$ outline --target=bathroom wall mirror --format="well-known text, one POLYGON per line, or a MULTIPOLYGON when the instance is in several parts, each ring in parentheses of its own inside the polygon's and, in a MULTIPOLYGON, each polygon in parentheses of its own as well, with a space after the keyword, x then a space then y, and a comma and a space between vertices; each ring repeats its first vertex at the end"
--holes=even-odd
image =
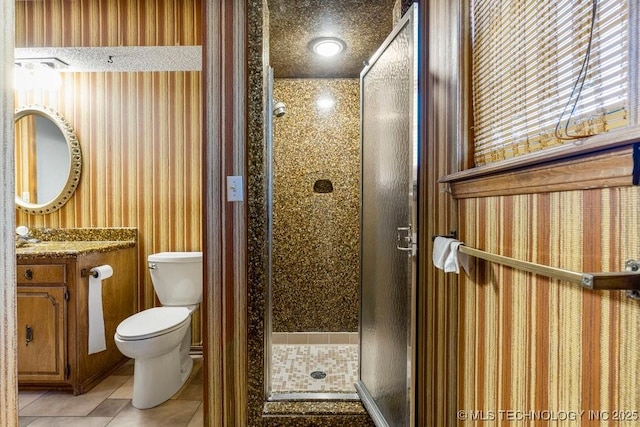
POLYGON ((80 145, 72 126, 56 111, 48 107, 37 105, 31 105, 15 109, 15 132, 16 208, 34 214, 47 214, 60 209, 72 196, 80 180, 82 168, 82 158, 80 145))

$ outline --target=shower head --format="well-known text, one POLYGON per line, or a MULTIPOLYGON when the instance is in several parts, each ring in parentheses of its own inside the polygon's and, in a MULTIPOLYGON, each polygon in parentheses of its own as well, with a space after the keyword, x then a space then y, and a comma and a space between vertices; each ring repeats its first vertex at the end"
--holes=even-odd
POLYGON ((280 101, 278 101, 274 103, 273 108, 273 114, 277 117, 283 117, 286 111, 286 107, 284 103, 280 101))

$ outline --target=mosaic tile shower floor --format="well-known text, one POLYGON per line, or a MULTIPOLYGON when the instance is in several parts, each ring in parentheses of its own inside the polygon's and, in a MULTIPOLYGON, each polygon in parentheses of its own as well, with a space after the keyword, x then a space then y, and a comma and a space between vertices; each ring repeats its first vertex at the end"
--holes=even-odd
POLYGON ((349 393, 356 393, 354 385, 358 378, 358 345, 352 344, 343 344, 295 345, 272 345, 272 393, 310 393, 314 392, 349 393), (326 372, 326 377, 317 379, 311 376, 311 372, 326 372))

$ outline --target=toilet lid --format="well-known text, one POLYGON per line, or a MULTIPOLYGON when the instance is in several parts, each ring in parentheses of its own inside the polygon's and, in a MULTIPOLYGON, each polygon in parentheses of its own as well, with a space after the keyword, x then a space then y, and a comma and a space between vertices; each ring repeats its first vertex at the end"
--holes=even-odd
POLYGON ((190 310, 184 307, 157 307, 148 309, 129 317, 120 323, 116 329, 116 333, 120 339, 127 340, 140 340, 167 333, 180 327, 190 319, 190 310))

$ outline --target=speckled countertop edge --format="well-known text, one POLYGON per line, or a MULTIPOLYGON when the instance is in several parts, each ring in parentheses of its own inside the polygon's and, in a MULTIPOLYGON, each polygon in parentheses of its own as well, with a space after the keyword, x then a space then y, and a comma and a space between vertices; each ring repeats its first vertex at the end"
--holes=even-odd
POLYGON ((135 247, 136 241, 56 241, 52 242, 48 242, 30 243, 25 246, 15 249, 18 260, 58 257, 75 257, 86 254, 91 253, 109 252, 114 250, 135 247))
POLYGON ((40 228, 30 230, 29 237, 38 240, 15 249, 18 260, 23 260, 56 257, 76 257, 84 254, 106 252, 114 250, 135 247, 137 239, 137 228, 87 228, 53 229, 40 228))
POLYGON ((138 228, 128 227, 108 227, 98 228, 63 228, 59 229, 41 228, 35 228, 30 230, 30 237, 43 241, 137 241, 138 228))

